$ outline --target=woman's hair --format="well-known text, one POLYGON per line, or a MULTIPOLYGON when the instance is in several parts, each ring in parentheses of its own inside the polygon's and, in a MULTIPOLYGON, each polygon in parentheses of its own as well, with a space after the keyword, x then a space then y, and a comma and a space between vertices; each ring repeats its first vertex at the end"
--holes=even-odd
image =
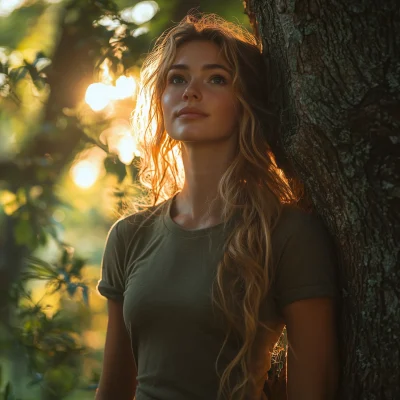
POLYGON ((226 324, 226 336, 215 365, 220 378, 219 400, 224 393, 228 399, 244 400, 255 380, 250 370, 252 350, 259 325, 269 328, 259 320, 259 308, 269 289, 274 276, 271 258, 271 233, 279 217, 283 203, 295 202, 296 197, 288 180, 278 167, 270 148, 270 142, 275 140, 276 133, 272 131, 271 122, 274 117, 268 110, 269 101, 265 83, 265 71, 260 46, 255 37, 242 27, 228 22, 214 14, 197 14, 187 16, 178 24, 165 32, 156 42, 153 50, 144 61, 141 76, 141 89, 133 118, 134 134, 138 137, 141 156, 139 170, 140 183, 148 190, 148 204, 153 206, 167 200, 181 190, 184 179, 180 143, 169 136, 165 129, 161 104, 161 97, 166 84, 167 72, 175 57, 179 46, 192 40, 206 40, 215 43, 220 49, 234 73, 232 86, 240 105, 239 133, 236 156, 219 183, 218 192, 223 202, 222 216, 225 223, 234 217, 235 226, 226 240, 223 258, 219 264, 212 290, 212 302, 219 310, 226 324), (218 371, 218 360, 230 336, 239 342, 239 350, 236 355, 226 366, 221 376, 218 371), (233 388, 229 385, 231 373, 239 374, 239 381, 233 388))

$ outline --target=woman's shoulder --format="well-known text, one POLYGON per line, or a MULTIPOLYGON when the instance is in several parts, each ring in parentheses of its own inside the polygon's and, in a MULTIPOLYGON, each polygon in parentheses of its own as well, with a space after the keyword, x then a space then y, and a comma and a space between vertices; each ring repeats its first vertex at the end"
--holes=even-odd
POLYGON ((320 217, 315 212, 307 211, 292 203, 287 203, 282 206, 281 212, 273 231, 273 236, 284 241, 294 236, 310 234, 311 232, 318 233, 326 233, 327 230, 320 217))
POLYGON ((301 208, 294 203, 283 203, 280 214, 277 221, 276 227, 282 229, 292 229, 302 224, 306 221, 312 218, 312 213, 301 208))
POLYGON ((126 212, 116 221, 114 225, 118 225, 118 230, 119 234, 123 236, 127 235, 131 236, 132 232, 141 229, 145 229, 150 227, 163 216, 165 211, 165 207, 168 203, 169 199, 156 205, 147 207, 143 209, 132 212, 126 212))

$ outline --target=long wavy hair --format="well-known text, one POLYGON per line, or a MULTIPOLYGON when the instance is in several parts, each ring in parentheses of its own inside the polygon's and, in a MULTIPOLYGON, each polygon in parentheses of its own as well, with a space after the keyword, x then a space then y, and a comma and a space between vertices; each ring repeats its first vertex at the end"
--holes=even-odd
POLYGON ((255 344, 256 332, 260 325, 269 329, 259 318, 259 306, 269 291, 274 275, 271 259, 271 233, 279 217, 283 203, 295 202, 297 198, 291 182, 278 167, 269 143, 276 142, 276 132, 272 131, 271 122, 275 117, 268 107, 269 101, 265 83, 265 73, 260 44, 254 36, 241 26, 228 22, 214 14, 197 14, 187 15, 182 21, 162 34, 155 43, 153 50, 146 56, 141 73, 141 86, 133 118, 134 132, 138 139, 141 155, 139 169, 139 180, 147 190, 147 205, 154 206, 170 198, 180 191, 184 182, 180 143, 169 136, 165 129, 161 104, 161 97, 166 84, 167 71, 172 64, 179 46, 192 40, 206 40, 217 44, 234 72, 233 89, 240 105, 239 133, 236 156, 219 182, 218 193, 223 201, 222 218, 226 222, 235 216, 236 224, 226 240, 222 259, 218 266, 212 289, 212 300, 225 321, 226 336, 215 364, 220 380, 218 399, 223 395, 228 399, 244 400, 255 380, 250 370, 252 349, 255 344), (218 360, 231 334, 239 341, 240 349, 220 375, 217 368, 218 360), (240 371, 239 380, 233 388, 229 385, 231 373, 240 371))

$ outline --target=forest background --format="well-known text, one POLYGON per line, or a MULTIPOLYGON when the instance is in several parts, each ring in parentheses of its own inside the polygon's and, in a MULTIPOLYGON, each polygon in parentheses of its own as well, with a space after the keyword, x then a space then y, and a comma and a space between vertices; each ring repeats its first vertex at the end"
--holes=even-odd
POLYGON ((193 7, 205 12, 214 12, 229 20, 250 26, 242 4, 239 0, 199 2, 172 0, 144 1, 120 0, 116 1, 44 0, 0 0, 0 245, 1 255, 0 398, 10 400, 92 399, 99 379, 107 323, 106 302, 95 290, 100 274, 101 258, 108 229, 141 188, 137 185, 135 163, 139 156, 129 121, 136 100, 139 70, 144 57, 160 33, 179 20, 193 7))

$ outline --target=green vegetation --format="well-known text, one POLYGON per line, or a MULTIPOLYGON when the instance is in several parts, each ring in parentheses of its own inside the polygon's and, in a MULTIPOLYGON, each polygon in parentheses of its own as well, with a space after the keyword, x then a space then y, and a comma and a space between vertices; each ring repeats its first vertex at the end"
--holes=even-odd
MULTIPOLYGON (((0 300, 0 399, 15 400, 92 399, 99 379, 106 326, 105 300, 95 292, 105 237, 112 222, 128 205, 138 191, 135 163, 139 156, 129 124, 129 117, 135 105, 136 83, 143 56, 150 48, 155 38, 174 21, 181 19, 188 10, 186 2, 164 0, 156 2, 93 0, 30 0, 0 1, 0 280, 2 284, 0 300)), ((228 19, 247 24, 241 1, 225 2, 204 1, 200 10, 217 13, 228 19)))

